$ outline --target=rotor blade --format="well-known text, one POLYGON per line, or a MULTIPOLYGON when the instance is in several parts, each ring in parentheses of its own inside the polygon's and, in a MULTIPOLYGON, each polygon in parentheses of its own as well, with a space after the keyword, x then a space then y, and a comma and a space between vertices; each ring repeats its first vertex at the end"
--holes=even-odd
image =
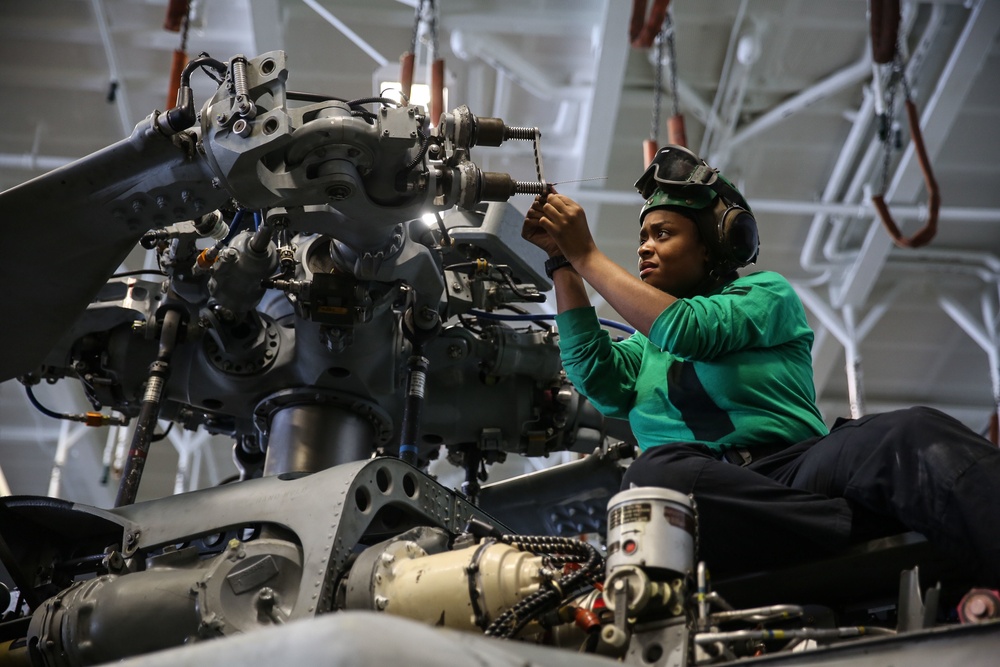
POLYGON ((4 314, 0 328, 0 382, 33 370, 83 311, 147 230, 181 220, 192 219, 217 208, 228 196, 225 190, 213 188, 211 168, 195 149, 197 131, 167 136, 157 129, 154 114, 139 124, 129 138, 0 194, 0 309, 4 314))

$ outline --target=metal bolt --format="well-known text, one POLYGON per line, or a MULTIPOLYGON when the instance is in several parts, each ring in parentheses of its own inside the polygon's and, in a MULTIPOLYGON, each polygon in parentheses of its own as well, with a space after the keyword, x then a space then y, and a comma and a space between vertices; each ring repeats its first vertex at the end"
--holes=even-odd
POLYGON ((377 609, 381 611, 385 609, 389 603, 389 598, 380 595, 375 597, 375 604, 377 609))
POLYGON ((384 565, 389 565, 393 563, 395 559, 393 555, 388 553, 383 553, 381 556, 381 560, 384 565))

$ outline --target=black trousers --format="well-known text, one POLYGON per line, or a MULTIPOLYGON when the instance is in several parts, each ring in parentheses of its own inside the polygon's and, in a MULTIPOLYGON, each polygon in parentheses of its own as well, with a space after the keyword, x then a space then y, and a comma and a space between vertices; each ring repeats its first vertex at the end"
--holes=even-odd
POLYGON ((765 567, 826 555, 854 542, 908 530, 918 531, 942 550, 952 553, 979 573, 977 585, 1000 586, 1000 449, 943 412, 921 407, 887 413, 875 414, 844 423, 824 437, 795 444, 741 466, 722 459, 708 447, 691 444, 659 446, 645 451, 626 471, 622 489, 638 486, 665 487, 694 496, 698 514, 700 554, 714 574, 765 567))

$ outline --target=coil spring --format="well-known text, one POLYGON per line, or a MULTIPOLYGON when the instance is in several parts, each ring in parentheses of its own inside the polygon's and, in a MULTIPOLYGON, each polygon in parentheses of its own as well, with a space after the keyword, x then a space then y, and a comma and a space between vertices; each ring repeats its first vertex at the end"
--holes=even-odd
POLYGON ((548 187, 548 184, 542 181, 541 182, 529 181, 513 181, 513 194, 527 194, 540 195, 545 194, 548 187))
POLYGON ((244 96, 248 95, 248 85, 246 73, 246 59, 241 57, 235 57, 232 62, 232 68, 234 91, 237 96, 244 96))
POLYGON ((536 128, 505 126, 505 140, 524 140, 533 141, 536 137, 536 128))

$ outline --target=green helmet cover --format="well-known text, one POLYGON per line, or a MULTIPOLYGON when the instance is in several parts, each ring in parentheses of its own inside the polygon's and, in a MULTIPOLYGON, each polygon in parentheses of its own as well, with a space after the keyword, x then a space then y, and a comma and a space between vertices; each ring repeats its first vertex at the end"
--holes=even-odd
POLYGON ((705 192, 694 193, 690 192, 683 195, 670 193, 660 189, 655 190, 651 196, 645 202, 640 213, 639 219, 640 225, 649 211, 657 209, 671 207, 689 208, 699 210, 707 207, 713 202, 716 196, 714 192, 705 187, 705 192))
MULTIPOLYGON (((688 186, 683 188, 683 192, 675 189, 668 190, 663 188, 657 188, 645 202, 640 212, 639 219, 641 225, 647 213, 652 210, 669 207, 679 207, 700 210, 710 206, 720 196, 715 190, 708 186, 688 186)), ((730 202, 752 213, 742 194, 728 179, 719 174, 718 178, 731 190, 735 200, 730 202)))

